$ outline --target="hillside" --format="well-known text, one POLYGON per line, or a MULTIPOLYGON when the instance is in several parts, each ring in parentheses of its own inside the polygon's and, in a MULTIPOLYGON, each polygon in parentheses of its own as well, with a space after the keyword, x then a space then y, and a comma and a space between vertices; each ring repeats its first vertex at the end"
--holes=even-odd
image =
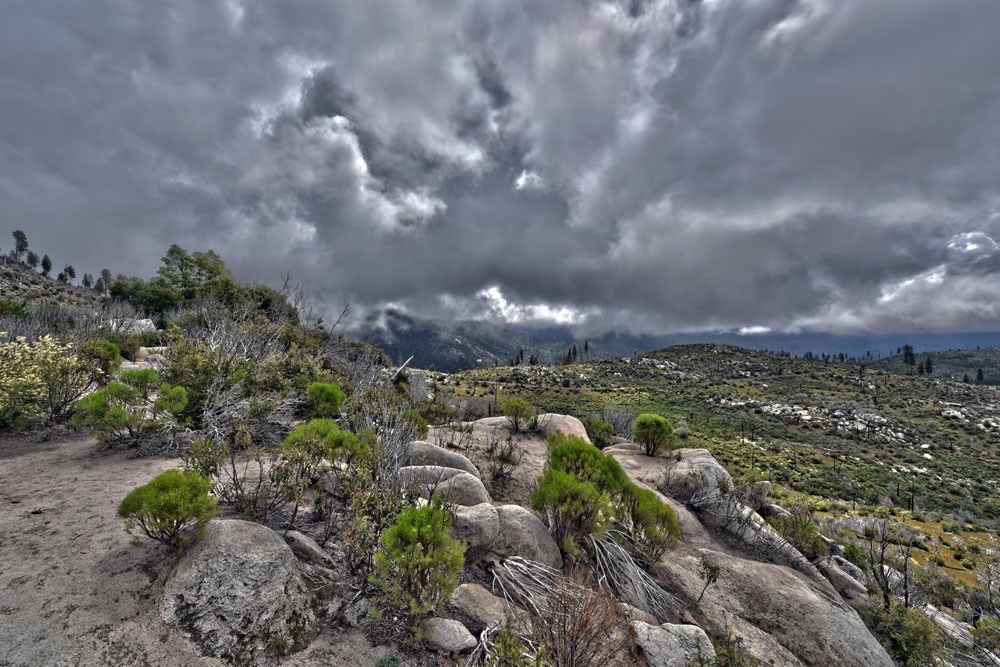
POLYGON ((901 374, 917 374, 917 366, 926 364, 928 358, 931 362, 931 372, 928 377, 961 381, 967 376, 972 383, 991 385, 1000 385, 1000 349, 992 347, 983 347, 972 349, 958 349, 932 352, 916 353, 916 365, 912 367, 906 365, 902 354, 873 362, 871 367, 901 374), (977 381, 979 369, 983 370, 983 381, 977 381))
POLYGON ((756 475, 806 494, 874 504, 887 498, 897 506, 958 513, 992 523, 1000 513, 1000 458, 1000 396, 994 388, 875 370, 862 371, 860 366, 785 358, 728 346, 685 344, 630 358, 615 358, 561 367, 505 367, 465 372, 443 380, 443 389, 460 398, 521 396, 543 412, 564 412, 582 417, 599 413, 607 406, 662 414, 690 430, 689 446, 706 446, 737 475, 756 475))
POLYGON ((59 282, 49 277, 44 276, 25 265, 10 261, 6 263, 0 263, 0 300, 6 300, 21 304, 79 306, 95 306, 102 302, 102 298, 93 291, 82 287, 59 282))

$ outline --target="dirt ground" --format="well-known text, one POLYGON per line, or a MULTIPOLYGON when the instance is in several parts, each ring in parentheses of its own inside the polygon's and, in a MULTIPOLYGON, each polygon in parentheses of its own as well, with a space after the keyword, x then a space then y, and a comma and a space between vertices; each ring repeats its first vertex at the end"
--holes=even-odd
MULTIPOLYGON (((0 667, 83 666, 161 666, 220 665, 219 661, 197 656, 183 637, 159 620, 157 609, 163 585, 175 561, 167 548, 158 545, 143 549, 132 547, 115 510, 128 491, 179 463, 178 459, 134 458, 123 452, 104 450, 95 440, 66 438, 45 443, 19 438, 0 440, 0 667)), ((305 651, 287 658, 283 665, 372 666, 389 649, 371 646, 359 631, 327 628, 305 651)))

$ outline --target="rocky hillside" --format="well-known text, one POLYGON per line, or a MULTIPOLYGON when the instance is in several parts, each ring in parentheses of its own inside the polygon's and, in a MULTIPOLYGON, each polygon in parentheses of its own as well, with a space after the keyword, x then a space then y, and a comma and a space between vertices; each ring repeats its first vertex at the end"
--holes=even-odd
POLYGON ((51 278, 43 276, 25 265, 12 261, 5 262, 0 258, 0 299, 20 304, 43 305, 59 305, 76 307, 85 306, 98 306, 103 300, 91 290, 81 287, 59 282, 51 278))

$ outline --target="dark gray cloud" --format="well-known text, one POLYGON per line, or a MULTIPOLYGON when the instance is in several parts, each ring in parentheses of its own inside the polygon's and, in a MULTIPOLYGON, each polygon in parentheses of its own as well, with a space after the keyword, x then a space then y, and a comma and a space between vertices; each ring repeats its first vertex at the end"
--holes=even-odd
POLYGON ((1000 5, 992 0, 702 0, 427 1, 241 0, 182 2, 16 0, 6 6, 0 30, 0 228, 24 228, 35 248, 82 270, 149 274, 168 245, 218 249, 241 279, 274 282, 288 269, 322 305, 352 301, 358 311, 392 304, 422 315, 572 322, 590 330, 617 327, 654 331, 741 327, 808 328, 842 332, 996 327, 1000 322, 1000 193, 1000 41, 1000 5))

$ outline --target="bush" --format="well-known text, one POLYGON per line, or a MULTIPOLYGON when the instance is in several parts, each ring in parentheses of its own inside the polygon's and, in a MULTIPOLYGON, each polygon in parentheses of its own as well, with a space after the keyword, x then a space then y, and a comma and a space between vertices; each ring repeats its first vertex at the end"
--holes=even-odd
POLYGON ((669 421, 660 415, 646 413, 638 416, 632 428, 638 441, 645 449, 647 456, 654 456, 663 448, 669 446, 672 437, 673 429, 669 421))
POLYGON ((429 432, 429 428, 428 423, 418 411, 414 409, 403 411, 403 418, 412 423, 414 431, 417 435, 418 439, 422 439, 426 438, 429 432))
POLYGON ((548 439, 549 452, 546 466, 574 475, 581 481, 592 483, 600 491, 614 494, 618 493, 630 484, 630 480, 617 461, 611 456, 604 454, 594 446, 576 436, 571 436, 561 433, 553 433, 548 439))
POLYGON ((337 384, 314 382, 307 387, 306 393, 310 401, 313 417, 332 418, 339 416, 340 406, 346 395, 337 384))
POLYGON ((118 515, 126 520, 126 531, 136 538, 135 543, 141 544, 136 535, 137 531, 150 538, 168 544, 178 553, 182 553, 189 542, 203 534, 208 523, 218 512, 215 499, 209 494, 211 483, 196 473, 169 470, 155 477, 151 483, 136 488, 127 495, 118 508, 118 515))
POLYGON ((896 662, 904 667, 920 667, 937 664, 944 643, 940 632, 933 622, 916 609, 909 609, 899 604, 894 604, 888 612, 882 606, 863 606, 858 609, 860 616, 872 633, 896 662))
POLYGON ((812 560, 827 555, 828 547, 821 538, 815 524, 815 519, 811 511, 800 505, 792 507, 788 516, 778 516, 770 517, 767 521, 779 534, 796 548, 807 559, 812 560))
POLYGON ((21 319, 28 319, 28 311, 21 305, 8 300, 0 299, 0 315, 15 317, 21 319))
POLYGON ((121 356, 130 361, 135 361, 138 350, 142 345, 143 341, 140 334, 132 332, 120 331, 116 331, 109 328, 102 328, 99 332, 100 337, 118 347, 121 356))
POLYGON ((288 450, 295 448, 300 449, 310 457, 319 460, 333 461, 344 456, 356 454, 359 446, 358 440, 353 434, 342 430, 333 419, 314 419, 294 428, 283 443, 282 448, 288 450))
POLYGON ((589 418, 584 421, 584 425, 588 436, 593 444, 600 449, 604 449, 612 444, 614 437, 614 429, 612 425, 597 418, 589 418))
POLYGON ((638 487, 634 484, 629 484, 623 493, 621 518, 618 522, 622 530, 629 538, 631 549, 640 560, 650 565, 656 562, 680 536, 680 526, 673 508, 659 500, 652 491, 638 487))
POLYGON ((82 362, 91 366, 95 371, 97 381, 101 384, 106 384, 122 365, 122 357, 118 346, 104 339, 88 341, 81 345, 77 356, 82 362))
POLYGON ((174 420, 183 410, 187 403, 187 391, 183 388, 162 384, 159 389, 159 395, 154 399, 149 395, 158 378, 154 371, 127 371, 122 374, 127 383, 113 382, 81 399, 76 406, 77 412, 72 419, 75 424, 94 430, 98 440, 105 443, 124 442, 137 445, 146 435, 158 431, 165 431, 175 424, 174 420))
POLYGON ((572 474, 549 467, 545 471, 531 495, 531 504, 534 509, 543 513, 548 517, 550 530, 564 555, 578 555, 588 535, 605 533, 610 506, 608 495, 602 493, 592 484, 581 481, 572 474))
POLYGON ((423 637, 419 621, 427 614, 438 611, 448 599, 458 582, 458 574, 464 564, 464 544, 451 539, 451 517, 443 510, 440 500, 434 499, 431 503, 422 507, 410 507, 400 513, 395 523, 379 537, 380 547, 374 558, 375 572, 369 580, 382 591, 378 601, 381 606, 403 614, 411 624, 412 639, 417 642, 423 637))
POLYGON ((49 336, 45 336, 29 343, 24 337, 0 344, 0 425, 10 425, 44 413, 52 421, 65 414, 69 407, 82 396, 91 385, 99 371, 87 361, 72 354, 72 345, 60 343, 49 336))
POLYGON ((399 654, 393 651, 383 655, 376 664, 376 667, 402 667, 401 660, 399 654))
POLYGON ((531 418, 531 410, 530 406, 525 400, 518 398, 513 398, 506 401, 502 407, 502 414, 508 418, 515 433, 519 432, 524 422, 531 418))

